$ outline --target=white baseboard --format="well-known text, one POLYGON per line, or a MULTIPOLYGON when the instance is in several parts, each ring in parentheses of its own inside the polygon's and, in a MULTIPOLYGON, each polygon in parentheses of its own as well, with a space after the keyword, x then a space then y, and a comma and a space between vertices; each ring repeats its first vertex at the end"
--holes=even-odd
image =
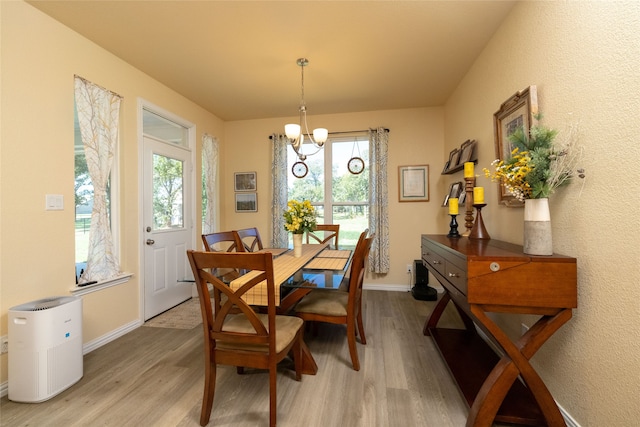
MULTIPOLYGON (((110 332, 90 342, 83 344, 83 356, 98 348, 140 327, 143 323, 142 321, 136 320, 110 332)), ((4 397, 8 395, 8 380, 0 384, 0 397, 4 397)))
POLYGON ((92 341, 83 344, 83 355, 87 354, 96 349, 136 329, 144 323, 140 320, 136 320, 124 325, 123 326, 108 333, 92 341))
POLYGON ((406 292, 410 291, 410 287, 405 284, 368 284, 364 283, 363 286, 363 290, 368 290, 391 291, 395 291, 406 292))

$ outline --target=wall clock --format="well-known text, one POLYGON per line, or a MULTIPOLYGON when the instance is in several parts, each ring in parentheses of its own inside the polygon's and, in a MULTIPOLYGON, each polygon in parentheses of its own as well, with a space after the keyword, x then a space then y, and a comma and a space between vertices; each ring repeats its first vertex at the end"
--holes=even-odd
POLYGON ((292 167, 292 171, 293 175, 297 178, 302 178, 306 176, 308 172, 308 168, 306 164, 301 161, 297 161, 299 162, 294 163, 292 167))
POLYGON ((352 156, 348 162, 348 169, 350 173, 356 175, 362 173, 364 169, 365 165, 363 160, 360 156, 360 153, 358 140, 356 137, 352 150, 352 156), (358 151, 358 155, 355 157, 355 150, 357 146, 358 151))
POLYGON ((362 158, 358 157, 352 157, 348 162, 348 169, 351 173, 356 175, 362 173, 364 169, 364 162, 362 158))

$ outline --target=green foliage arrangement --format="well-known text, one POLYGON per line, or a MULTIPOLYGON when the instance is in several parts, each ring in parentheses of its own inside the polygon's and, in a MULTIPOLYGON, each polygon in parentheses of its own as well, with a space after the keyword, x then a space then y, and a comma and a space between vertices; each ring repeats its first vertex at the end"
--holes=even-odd
POLYGON ((539 125, 531 127, 528 133, 521 126, 507 137, 514 148, 509 159, 503 160, 496 159, 492 163, 493 171, 483 168, 484 174, 494 182, 500 182, 520 201, 527 199, 548 198, 557 188, 569 184, 574 177, 585 178, 584 170, 577 166, 582 157, 582 151, 577 142, 577 127, 571 127, 566 141, 558 146, 553 145, 558 131, 539 125))

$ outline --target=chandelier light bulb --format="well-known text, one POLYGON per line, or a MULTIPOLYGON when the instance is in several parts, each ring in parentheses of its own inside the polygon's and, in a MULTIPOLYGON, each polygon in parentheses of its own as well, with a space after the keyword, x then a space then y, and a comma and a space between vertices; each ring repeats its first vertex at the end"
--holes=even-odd
POLYGON ((327 140, 328 136, 328 130, 325 128, 317 128, 313 130, 313 135, 314 139, 318 145, 322 145, 327 140))
POLYGON ((300 134, 300 129, 301 131, 300 125, 296 124, 286 124, 285 127, 285 133, 288 139, 297 139, 300 134))

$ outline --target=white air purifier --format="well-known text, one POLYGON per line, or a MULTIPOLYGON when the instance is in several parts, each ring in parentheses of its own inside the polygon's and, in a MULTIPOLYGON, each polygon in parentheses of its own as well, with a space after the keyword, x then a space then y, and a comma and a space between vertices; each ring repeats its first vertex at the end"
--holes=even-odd
POLYGON ((9 309, 8 316, 8 340, 9 344, 8 361, 8 397, 11 401, 36 403, 47 400, 63 391, 81 379, 83 374, 82 331, 82 300, 78 297, 52 297, 23 304, 9 309))

